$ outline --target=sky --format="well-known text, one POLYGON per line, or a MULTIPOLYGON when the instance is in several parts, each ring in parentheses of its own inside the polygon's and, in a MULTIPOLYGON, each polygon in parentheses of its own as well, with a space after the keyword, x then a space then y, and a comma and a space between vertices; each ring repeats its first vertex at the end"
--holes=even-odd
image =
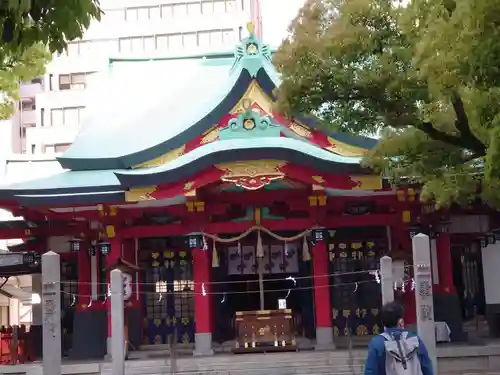
POLYGON ((273 47, 279 46, 284 38, 287 34, 287 29, 290 23, 295 17, 302 6, 305 2, 305 0, 260 0, 261 6, 263 29, 264 43, 271 45, 273 47))

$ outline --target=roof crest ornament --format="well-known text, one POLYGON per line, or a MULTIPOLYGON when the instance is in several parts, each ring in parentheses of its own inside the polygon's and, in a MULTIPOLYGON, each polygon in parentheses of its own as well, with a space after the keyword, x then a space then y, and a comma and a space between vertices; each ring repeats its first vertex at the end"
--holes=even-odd
POLYGON ((233 71, 235 67, 240 66, 248 71, 252 77, 255 77, 260 68, 263 67, 264 62, 272 63, 271 56, 271 50, 269 45, 263 44, 261 39, 256 36, 254 32, 255 27, 253 22, 249 22, 247 25, 247 29, 249 33, 248 37, 242 40, 240 44, 236 47, 235 56, 235 61, 232 68, 233 71))
POLYGON ((219 140, 240 138, 271 137, 280 137, 280 126, 275 124, 270 116, 263 116, 252 108, 250 100, 245 100, 243 104, 245 110, 229 120, 226 127, 219 130, 219 140))

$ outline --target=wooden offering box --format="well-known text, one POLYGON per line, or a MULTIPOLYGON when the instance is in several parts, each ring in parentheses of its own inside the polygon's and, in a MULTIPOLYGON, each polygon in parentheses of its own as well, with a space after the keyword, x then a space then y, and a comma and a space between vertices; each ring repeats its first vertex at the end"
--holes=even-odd
POLYGON ((281 310, 262 310, 254 311, 236 312, 236 329, 237 335, 235 347, 233 352, 237 353, 254 352, 285 351, 293 351, 297 350, 293 327, 292 311, 289 309, 281 310))

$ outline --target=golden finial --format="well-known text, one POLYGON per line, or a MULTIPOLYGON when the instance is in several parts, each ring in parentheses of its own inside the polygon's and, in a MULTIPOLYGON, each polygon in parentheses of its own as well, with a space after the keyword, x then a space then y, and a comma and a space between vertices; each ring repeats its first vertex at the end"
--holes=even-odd
POLYGON ((255 26, 253 22, 248 22, 247 25, 247 29, 249 33, 249 34, 253 34, 254 32, 254 30, 255 26))

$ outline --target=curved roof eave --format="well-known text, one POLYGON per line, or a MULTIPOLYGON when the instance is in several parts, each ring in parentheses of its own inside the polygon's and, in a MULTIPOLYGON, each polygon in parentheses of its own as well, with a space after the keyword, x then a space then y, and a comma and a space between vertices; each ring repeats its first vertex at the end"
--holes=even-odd
MULTIPOLYGON (((168 139, 164 140, 152 147, 132 153, 114 157, 76 157, 71 156, 71 152, 67 152, 62 156, 57 158, 63 169, 78 170, 126 169, 133 166, 153 159, 183 145, 214 125, 220 118, 232 110, 246 91, 252 80, 251 76, 244 68, 236 72, 237 77, 233 82, 232 87, 227 90, 222 100, 218 101, 216 106, 210 109, 205 116, 179 133, 168 139)), ((168 126, 175 126, 174 123, 168 126)), ((189 112, 189 107, 185 109, 189 112)))
MULTIPOLYGON (((318 126, 316 119, 311 116, 299 115, 294 116, 297 120, 315 130, 319 131, 332 138, 350 145, 367 149, 373 149, 378 143, 377 139, 345 133, 337 132, 328 132, 318 126)), ((274 66, 270 67, 263 66, 259 71, 257 75, 257 81, 267 95, 268 95, 275 100, 274 90, 279 86, 281 82, 275 69, 274 66)))
POLYGON ((80 194, 81 193, 67 194, 23 195, 16 195, 15 198, 18 203, 25 206, 46 206, 51 205, 56 206, 82 204, 101 204, 110 203, 125 202, 125 191, 107 191, 105 192, 91 192, 80 194))
POLYGON ((102 193, 120 190, 120 183, 113 172, 117 170, 97 170, 95 171, 64 171, 50 176, 0 187, 0 199, 14 199, 18 196, 62 194, 70 194, 77 193, 81 194, 94 193, 102 193))
POLYGON ((360 166, 361 159, 356 157, 342 157, 302 141, 289 138, 278 137, 272 138, 237 139, 219 141, 204 145, 162 166, 153 168, 116 171, 115 174, 122 186, 127 187, 155 185, 175 182, 189 178, 195 174, 215 164, 258 159, 267 159, 282 160, 306 166, 311 166, 323 172, 349 174, 363 174, 368 171, 360 166))

